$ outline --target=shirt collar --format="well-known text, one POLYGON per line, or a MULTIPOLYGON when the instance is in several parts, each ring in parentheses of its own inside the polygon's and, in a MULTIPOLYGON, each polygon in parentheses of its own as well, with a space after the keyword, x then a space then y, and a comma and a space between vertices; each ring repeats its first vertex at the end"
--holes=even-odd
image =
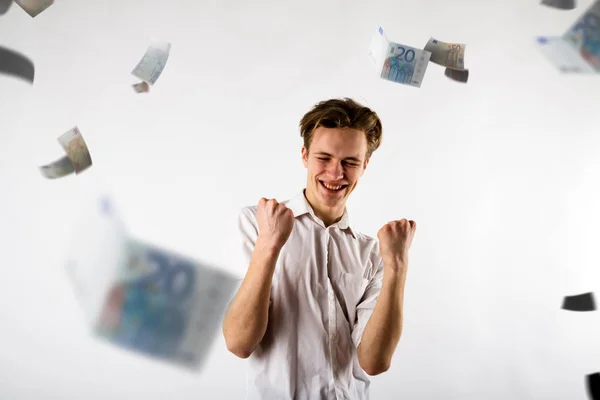
MULTIPOLYGON (((313 209, 307 200, 304 193, 306 189, 303 189, 300 193, 291 199, 287 201, 286 207, 292 210, 295 218, 308 213, 312 215, 315 221, 318 221, 322 223, 321 219, 316 216, 313 209)), ((356 234, 349 224, 349 220, 348 213, 346 208, 344 208, 344 213, 340 221, 332 225, 337 225, 340 229, 344 230, 348 229, 356 240, 356 234)))

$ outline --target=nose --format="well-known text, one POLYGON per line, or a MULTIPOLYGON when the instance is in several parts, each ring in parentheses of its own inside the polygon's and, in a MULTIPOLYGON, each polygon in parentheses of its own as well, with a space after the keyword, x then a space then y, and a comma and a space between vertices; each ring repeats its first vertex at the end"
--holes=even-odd
POLYGON ((342 179, 344 174, 343 168, 341 164, 335 163, 330 163, 327 169, 327 173, 330 179, 334 181, 342 179))

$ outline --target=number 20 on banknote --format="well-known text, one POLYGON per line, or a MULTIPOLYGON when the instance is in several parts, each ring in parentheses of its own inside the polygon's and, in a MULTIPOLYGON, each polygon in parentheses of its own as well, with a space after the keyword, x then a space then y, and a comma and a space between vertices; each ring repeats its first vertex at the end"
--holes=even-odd
POLYGON ((193 318, 196 283, 196 275, 193 263, 132 239, 128 244, 129 257, 126 268, 130 271, 129 276, 116 282, 110 291, 103 315, 97 327, 99 333, 113 343, 153 356, 184 364, 195 364, 200 355, 185 346, 186 339, 196 329, 189 324, 193 318))
POLYGON ((390 43, 389 52, 384 62, 381 77, 385 79, 404 84, 420 87, 426 70, 431 53, 404 45, 394 43, 390 43))
POLYGON ((379 72, 381 78, 395 82, 412 86, 420 87, 428 64, 431 56, 431 52, 388 41, 382 28, 378 26, 369 46, 369 56, 379 72))

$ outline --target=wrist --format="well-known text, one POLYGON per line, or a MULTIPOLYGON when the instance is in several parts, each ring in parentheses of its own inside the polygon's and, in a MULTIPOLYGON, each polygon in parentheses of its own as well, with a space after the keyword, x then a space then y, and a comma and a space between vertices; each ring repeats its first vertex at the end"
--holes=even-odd
POLYGON ((407 276, 406 268, 397 269, 393 268, 384 268, 383 278, 383 282, 384 286, 389 286, 395 288, 404 288, 406 280, 406 274, 407 276))
POLYGON ((384 271, 390 275, 396 277, 396 276, 400 277, 405 276, 408 265, 407 261, 396 259, 383 259, 384 271))
POLYGON ((382 260, 385 268, 395 269, 397 270, 402 269, 406 269, 408 265, 408 261, 407 258, 396 257, 392 256, 393 257, 382 257, 382 260))
POLYGON ((281 252, 282 246, 276 244, 263 237, 259 236, 257 239, 256 243, 255 248, 260 249, 261 252, 267 254, 277 255, 281 252))

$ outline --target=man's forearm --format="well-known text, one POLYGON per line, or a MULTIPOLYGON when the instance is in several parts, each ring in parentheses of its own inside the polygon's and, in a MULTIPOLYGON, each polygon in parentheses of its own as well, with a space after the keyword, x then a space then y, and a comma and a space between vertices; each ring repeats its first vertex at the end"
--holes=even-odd
POLYGON ((391 366, 391 360, 401 336, 403 319, 403 307, 404 289, 406 277, 406 265, 393 265, 384 263, 384 271, 382 287, 377 303, 363 333, 358 350, 358 357, 361 367, 370 375, 376 375, 386 371, 391 366))
POLYGON ((269 301, 273 275, 275 270, 276 263, 280 253, 280 249, 273 248, 261 242, 259 237, 256 244, 248 270, 239 289, 228 308, 223 321, 223 334, 229 351, 241 358, 249 357, 263 337, 267 329, 269 301))

